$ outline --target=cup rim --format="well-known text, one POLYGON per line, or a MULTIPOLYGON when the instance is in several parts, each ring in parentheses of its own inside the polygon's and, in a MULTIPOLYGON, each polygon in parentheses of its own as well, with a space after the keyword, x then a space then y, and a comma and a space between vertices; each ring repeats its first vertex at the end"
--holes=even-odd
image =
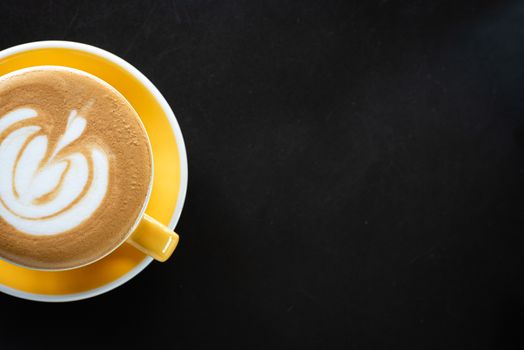
MULTIPOLYGON (((180 164, 180 185, 179 192, 175 209, 167 226, 171 229, 174 229, 180 217, 183 207, 187 190, 188 174, 186 149, 182 133, 179 125, 174 113, 161 93, 145 75, 125 60, 105 50, 91 45, 69 41, 49 40, 51 41, 40 41, 27 43, 11 47, 0 51, 0 60, 13 55, 28 51, 40 49, 70 49, 90 53, 103 58, 123 68, 134 77, 152 94, 159 104, 166 116, 170 125, 178 147, 180 164)), ((59 295, 50 295, 31 293, 25 292, 0 284, 0 291, 13 296, 36 301, 55 302, 60 302, 73 301, 90 298, 107 292, 125 283, 134 277, 153 261, 152 257, 146 256, 144 260, 127 273, 113 281, 100 287, 83 292, 71 294, 59 295)), ((147 198, 142 212, 139 218, 143 216, 148 202, 152 186, 150 186, 150 191, 147 198)))
MULTIPOLYGON (((71 267, 59 268, 40 268, 27 266, 20 263, 15 262, 1 256, 0 259, 17 266, 28 269, 42 271, 47 271, 51 272, 56 271, 65 271, 80 268, 95 263, 111 254, 129 239, 136 229, 144 215, 150 200, 153 186, 154 174, 154 160, 151 142, 142 121, 139 116, 138 122, 143 130, 148 143, 151 162, 151 175, 146 196, 139 212, 133 224, 123 239, 110 250, 98 257, 88 262, 71 267)), ((16 74, 24 73, 33 70, 61 70, 68 71, 85 76, 96 81, 101 84, 106 85, 112 90, 113 90, 131 106, 130 102, 114 87, 102 79, 90 73, 74 68, 56 65, 37 65, 16 70, 0 76, 0 80, 16 74)))

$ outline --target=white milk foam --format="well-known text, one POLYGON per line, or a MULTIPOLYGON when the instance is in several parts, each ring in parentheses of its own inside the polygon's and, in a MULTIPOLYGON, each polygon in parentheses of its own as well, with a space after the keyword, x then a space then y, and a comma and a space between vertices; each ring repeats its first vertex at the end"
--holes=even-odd
POLYGON ((59 154, 63 148, 80 139, 88 122, 74 110, 70 113, 66 129, 57 143, 48 160, 43 161, 48 149, 48 136, 38 134, 42 128, 37 125, 25 125, 11 131, 7 136, 3 137, 1 133, 21 121, 37 117, 39 113, 29 108, 19 108, 0 117, 0 135, 3 139, 0 145, 0 215, 4 220, 23 233, 39 236, 59 234, 75 228, 91 216, 101 204, 108 190, 109 174, 109 157, 103 149, 95 145, 85 145, 84 150, 90 153, 92 169, 89 169, 90 163, 82 152, 59 154), (53 193, 48 201, 38 201, 39 197, 53 193), (90 170, 93 175, 89 182, 90 170))

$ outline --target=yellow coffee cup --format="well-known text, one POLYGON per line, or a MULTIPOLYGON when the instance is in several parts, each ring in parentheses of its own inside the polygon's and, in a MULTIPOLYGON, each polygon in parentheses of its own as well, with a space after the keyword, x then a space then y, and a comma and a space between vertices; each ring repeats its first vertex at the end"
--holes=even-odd
POLYGON ((46 41, 26 44, 0 51, 0 76, 20 69, 40 65, 55 65, 79 69, 100 78, 118 90, 130 103, 139 115, 146 129, 151 143, 154 160, 154 180, 146 210, 133 233, 129 236, 128 243, 120 246, 112 253, 104 258, 86 266, 65 271, 40 271, 28 269, 0 260, 0 291, 27 299, 47 301, 67 301, 88 298, 108 291, 124 283, 142 270, 154 259, 165 261, 172 253, 178 242, 178 237, 172 230, 176 224, 181 212, 187 185, 187 162, 183 138, 173 113, 166 101, 150 81, 131 65, 114 55, 95 47, 78 43, 59 41, 46 41))

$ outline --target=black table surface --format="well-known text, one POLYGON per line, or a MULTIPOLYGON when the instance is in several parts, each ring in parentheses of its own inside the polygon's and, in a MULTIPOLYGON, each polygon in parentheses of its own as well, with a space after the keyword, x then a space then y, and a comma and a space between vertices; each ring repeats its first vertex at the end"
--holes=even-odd
POLYGON ((2 0, 0 4, 0 49, 31 41, 59 39, 90 43, 123 57, 150 78, 173 107, 185 137, 189 161, 189 185, 186 203, 178 227, 182 241, 171 261, 153 264, 123 287, 89 300, 60 304, 37 303, 0 295, 0 349, 35 349, 84 346, 95 349, 109 342, 122 348, 167 349, 237 348, 252 349, 391 349, 506 349, 523 344, 524 308, 523 260, 524 100, 524 1, 397 0, 349 1, 151 1, 99 2, 2 0))

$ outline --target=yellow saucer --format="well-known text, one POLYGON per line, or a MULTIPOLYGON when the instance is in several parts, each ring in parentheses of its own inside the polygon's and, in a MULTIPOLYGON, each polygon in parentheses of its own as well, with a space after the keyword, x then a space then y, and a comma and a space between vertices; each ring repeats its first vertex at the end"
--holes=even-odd
MULTIPOLYGON (((19 69, 39 65, 59 65, 83 70, 104 80, 121 92, 133 106, 143 121, 152 145, 154 160, 154 181, 150 200, 146 212, 171 228, 175 227, 181 212, 187 185, 187 161, 184 143, 180 129, 172 111, 166 101, 149 80, 133 67, 118 57, 103 50, 87 45, 77 43, 60 41, 46 41, 21 45, 0 52, 0 76, 19 69)), ((87 298, 106 292, 126 282, 145 268, 153 260, 127 244, 124 244, 108 256, 90 265, 73 270, 52 272, 30 270, 0 260, 0 291, 22 298, 43 301, 69 301, 87 298)))

